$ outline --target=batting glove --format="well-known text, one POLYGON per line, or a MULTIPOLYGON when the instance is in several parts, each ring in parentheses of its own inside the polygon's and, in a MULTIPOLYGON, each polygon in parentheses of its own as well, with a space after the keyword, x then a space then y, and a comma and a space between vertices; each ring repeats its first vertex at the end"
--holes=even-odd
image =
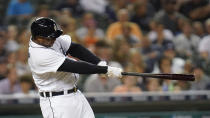
POLYGON ((108 77, 113 78, 121 78, 122 76, 122 74, 121 74, 123 70, 120 68, 116 67, 108 66, 108 70, 107 73, 108 77))
POLYGON ((105 61, 101 61, 96 65, 101 66, 107 66, 107 62, 105 61))

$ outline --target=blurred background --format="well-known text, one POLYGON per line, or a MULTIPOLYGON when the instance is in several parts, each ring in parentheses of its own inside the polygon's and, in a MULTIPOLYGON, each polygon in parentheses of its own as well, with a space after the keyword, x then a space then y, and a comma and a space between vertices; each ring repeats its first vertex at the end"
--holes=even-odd
POLYGON ((196 78, 195 82, 165 80, 149 78, 133 77, 125 77, 120 80, 115 78, 108 78, 102 75, 81 75, 77 85, 85 94, 92 106, 97 118, 210 118, 210 17, 210 0, 0 0, 0 98, 0 118, 42 118, 39 106, 39 98, 36 86, 34 85, 30 70, 27 64, 28 52, 28 44, 30 37, 30 24, 36 17, 49 17, 55 19, 66 34, 70 35, 73 41, 81 44, 87 48, 103 60, 107 61, 109 65, 123 68, 126 71, 145 73, 172 73, 195 74, 196 78))

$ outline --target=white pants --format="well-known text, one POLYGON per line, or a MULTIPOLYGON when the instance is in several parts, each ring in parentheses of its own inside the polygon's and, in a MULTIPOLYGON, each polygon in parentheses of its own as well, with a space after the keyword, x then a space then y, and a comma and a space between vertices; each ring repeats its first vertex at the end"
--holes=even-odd
POLYGON ((51 97, 46 98, 42 97, 40 97, 40 105, 42 113, 44 118, 95 118, 93 111, 84 95, 79 91, 75 92, 77 93, 72 93, 64 95, 62 95, 51 97))

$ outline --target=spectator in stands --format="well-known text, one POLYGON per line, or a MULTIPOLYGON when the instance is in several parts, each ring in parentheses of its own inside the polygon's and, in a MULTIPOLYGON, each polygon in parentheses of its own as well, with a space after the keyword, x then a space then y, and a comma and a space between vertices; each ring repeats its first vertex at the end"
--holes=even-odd
POLYGON ((103 15, 101 14, 104 14, 106 12, 106 8, 108 4, 109 3, 105 0, 80 0, 80 3, 85 10, 86 11, 95 13, 103 15))
POLYGON ((128 8, 128 4, 129 4, 128 0, 111 0, 110 3, 110 4, 114 10, 116 14, 119 10, 123 9, 127 9, 128 8))
POLYGON ((4 33, 0 33, 0 57, 6 57, 7 53, 6 49, 5 48, 6 38, 4 33))
POLYGON ((200 54, 203 59, 208 60, 210 59, 210 47, 209 49, 210 41, 210 18, 206 20, 205 25, 206 29, 208 34, 204 37, 202 39, 199 44, 199 50, 200 54))
MULTIPOLYGON (((144 62, 143 56, 142 55, 139 51, 139 50, 135 48, 131 48, 129 51, 129 59, 128 57, 129 62, 127 62, 126 68, 127 68, 129 69, 125 71, 131 71, 140 73, 144 73, 145 71, 146 66, 147 66, 144 62)), ((138 77, 137 80, 137 84, 140 88, 144 89, 145 88, 144 81, 142 77, 138 77)))
POLYGON ((87 46, 91 46, 95 44, 98 40, 100 40, 104 38, 104 31, 101 29, 97 27, 97 24, 94 18, 93 14, 89 13, 85 13, 87 14, 84 14, 83 19, 83 24, 82 24, 83 26, 77 29, 76 33, 79 38, 81 41, 82 42, 87 46))
POLYGON ((17 58, 17 53, 15 52, 9 52, 7 58, 8 66, 7 64, 8 68, 15 67, 16 62, 17 58))
MULTIPOLYGON (((124 76, 122 79, 122 83, 124 84, 115 87, 113 91, 115 93, 127 93, 132 92, 130 93, 137 92, 141 92, 142 90, 141 88, 137 86, 137 80, 138 78, 134 76, 124 76)), ((133 70, 134 71, 132 67, 133 66, 128 66, 124 69, 127 71, 128 71, 128 72, 133 70)))
POLYGON ((64 9, 68 9, 72 15, 73 17, 77 18, 83 15, 84 11, 83 7, 80 5, 79 0, 65 0, 61 2, 56 8, 56 9, 60 11, 64 9))
POLYGON ((179 18, 177 21, 177 31, 175 35, 177 36, 178 35, 181 33, 182 33, 183 26, 186 21, 190 21, 189 22, 191 21, 188 19, 183 18, 179 18))
MULTIPOLYGON (((170 59, 166 57, 162 57, 160 61, 159 62, 159 66, 160 72, 158 73, 172 73, 172 61, 170 59)), ((161 86, 161 90, 164 91, 174 91, 174 86, 175 88, 174 81, 170 80, 162 80, 161 86)))
POLYGON ((177 81, 176 81, 174 85, 176 85, 174 87, 174 91, 178 92, 179 91, 185 91, 190 90, 191 84, 190 86, 190 82, 186 81, 183 81, 179 80, 177 81))
POLYGON ((175 34, 177 32, 178 28, 178 19, 183 18, 185 17, 181 14, 177 12, 176 12, 175 8, 176 0, 163 0, 163 10, 159 11, 155 16, 155 19, 160 22, 165 26, 165 28, 170 30, 175 34))
POLYGON ((31 72, 27 62, 28 56, 28 51, 26 46, 22 47, 20 47, 20 48, 17 52, 17 59, 15 64, 16 66, 17 71, 17 75, 20 76, 27 74, 30 74, 31 72))
POLYGON ((172 73, 172 60, 170 58, 166 57, 163 56, 163 58, 162 56, 158 63, 158 72, 156 73, 172 73))
POLYGON ((27 41, 31 38, 30 37, 29 29, 28 29, 24 27, 21 29, 19 29, 19 32, 17 38, 18 44, 19 42, 20 47, 24 46, 28 46, 29 45, 29 41, 27 41))
POLYGON ((106 76, 97 74, 92 74, 94 75, 90 75, 87 79, 84 85, 84 91, 87 92, 109 92, 113 91, 113 89, 117 86, 121 84, 119 80, 115 78, 107 78, 106 76))
POLYGON ((149 30, 149 23, 152 18, 153 18, 154 12, 152 13, 151 11, 151 13, 148 11, 153 9, 154 10, 153 6, 151 9, 149 9, 147 8, 148 2, 143 2, 148 0, 146 0, 142 1, 136 1, 138 2, 134 4, 134 14, 131 18, 131 21, 137 23, 141 28, 143 32, 148 32, 149 30))
POLYGON ((157 33, 157 39, 155 39, 152 43, 152 47, 155 48, 158 53, 157 53, 160 58, 162 56, 164 51, 166 48, 166 46, 170 45, 174 45, 173 42, 165 37, 164 36, 164 31, 163 33, 164 26, 161 24, 160 23, 157 27, 157 31, 156 29, 157 33))
POLYGON ((193 64, 192 60, 188 59, 185 60, 184 68, 184 72, 182 73, 187 74, 191 74, 193 71, 193 66, 192 62, 193 64))
POLYGON ((36 14, 35 12, 36 16, 37 17, 49 17, 50 13, 49 8, 49 6, 44 4, 39 6, 38 7, 36 10, 36 14))
MULTIPOLYGON (((19 78, 21 87, 21 91, 22 95, 29 95, 34 93, 35 92, 31 90, 32 88, 33 83, 32 76, 30 75, 25 74, 25 75, 20 76, 19 78)), ((20 93, 19 94, 20 96, 20 93)))
POLYGON ((149 37, 144 37, 141 43, 140 52, 141 52, 144 59, 145 59, 146 69, 145 67, 145 72, 150 73, 153 71, 155 64, 159 59, 160 57, 158 56, 161 56, 157 53, 159 53, 156 49, 156 47, 151 45, 151 41, 147 38, 149 37))
POLYGON ((116 38, 121 39, 126 39, 126 40, 131 47, 138 47, 139 43, 140 45, 140 40, 136 35, 132 34, 131 30, 132 32, 131 25, 130 24, 126 22, 127 23, 123 23, 121 29, 122 27, 122 34, 117 35, 116 38))
POLYGON ((142 34, 141 30, 138 25, 132 22, 129 22, 129 18, 128 11, 125 9, 121 9, 120 11, 119 9, 117 16, 118 14, 118 21, 111 24, 109 26, 107 30, 107 38, 111 40, 117 39, 116 38, 116 36, 123 34, 123 29, 122 27, 124 23, 128 23, 130 27, 131 31, 131 34, 134 35, 140 40, 142 39, 142 34))
POLYGON ((105 40, 100 40, 96 42, 95 47, 95 49, 94 53, 103 60, 105 61, 109 61, 112 57, 112 49, 111 45, 108 41, 104 39, 105 40))
POLYGON ((175 40, 173 40, 175 45, 176 53, 177 51, 177 56, 179 56, 183 58, 189 58, 193 56, 193 54, 197 54, 198 47, 199 41, 200 43, 200 39, 197 35, 193 34, 192 30, 192 26, 190 22, 191 21, 185 21, 183 24, 182 29, 182 33, 176 36, 175 40))
POLYGON ((13 0, 9 3, 7 13, 8 16, 25 16, 32 15, 33 11, 33 9, 31 3, 27 0, 13 0))
POLYGON ((208 85, 210 85, 210 79, 203 71, 201 66, 200 65, 196 65, 194 69, 194 73, 196 80, 196 81, 191 83, 191 90, 205 90, 208 85))
POLYGON ((21 89, 17 75, 16 70, 13 66, 13 68, 10 68, 8 71, 7 78, 4 79, 0 81, 0 94, 12 94, 18 92, 22 91, 21 90, 21 89))
POLYGON ((172 32, 170 31, 172 30, 166 29, 167 28, 163 27, 164 25, 160 22, 159 21, 151 20, 149 24, 150 30, 148 34, 148 39, 149 37, 150 41, 152 41, 156 40, 158 36, 158 33, 161 27, 162 28, 164 29, 161 29, 162 31, 164 39, 165 38, 172 41, 174 38, 174 36, 172 32))
POLYGON ((71 40, 78 43, 82 43, 80 39, 79 38, 76 33, 77 25, 75 24, 77 24, 75 19, 70 17, 66 15, 62 15, 62 17, 59 17, 58 20, 62 29, 65 35, 66 34, 71 36, 71 40))
POLYGON ((6 78, 7 72, 8 71, 7 68, 7 62, 5 57, 0 57, 0 80, 1 80, 5 78, 6 78))
MULTIPOLYGON (((65 8, 60 11, 56 12, 55 11, 55 16, 58 18, 63 16, 67 16, 71 18, 78 18, 73 16, 72 15, 71 10, 70 12, 68 8, 65 8)), ((79 20, 80 20, 80 19, 79 18, 79 20)))
POLYGON ((199 56, 194 60, 193 61, 194 64, 199 64, 204 72, 207 76, 210 76, 210 70, 209 72, 210 68, 210 60, 207 60, 199 56))
MULTIPOLYGON (((106 23, 107 22, 109 24, 115 22, 117 20, 116 15, 115 9, 114 8, 112 2, 116 2, 117 1, 113 1, 107 0, 109 1, 105 1, 108 2, 106 6, 105 15, 105 16, 107 19, 106 23)), ((107 27, 107 26, 105 23, 106 27, 107 27)), ((117 0, 119 1, 121 0, 117 0)))
POLYGON ((199 38, 203 38, 205 36, 205 32, 204 27, 202 23, 198 21, 194 22, 193 21, 192 27, 193 25, 193 30, 195 35, 199 36, 199 38))
POLYGON ((146 84, 146 91, 152 92, 156 92, 161 91, 161 88, 159 87, 161 87, 160 84, 159 80, 158 79, 148 78, 147 77, 146 84))
MULTIPOLYGON (((145 3, 145 5, 147 9, 146 12, 147 10, 147 14, 153 17, 156 11, 154 7, 151 2, 151 0, 141 0, 144 5, 145 3)), ((134 4, 139 2, 141 2, 137 0, 133 2, 135 3, 134 4)))
POLYGON ((208 0, 188 0, 188 2, 187 2, 180 7, 179 11, 189 18, 193 20, 194 21, 203 21, 208 18, 210 17, 210 5, 208 0))
POLYGON ((85 10, 86 12, 90 12, 93 13, 97 22, 97 25, 101 28, 106 29, 108 25, 106 24, 109 24, 115 21, 116 21, 116 14, 112 6, 111 5, 109 0, 80 0, 80 3, 85 10))
POLYGON ((115 93, 129 93, 132 92, 130 93, 137 92, 141 92, 142 91, 141 88, 140 89, 137 85, 137 77, 131 76, 127 76, 122 78, 123 84, 115 87, 113 91, 115 93))
POLYGON ((171 60, 172 62, 172 67, 171 72, 174 73, 182 73, 184 72, 184 68, 185 60, 181 58, 176 56, 175 47, 173 44, 169 44, 167 45, 166 45, 163 52, 163 56, 171 60))
POLYGON ((162 9, 162 1, 160 0, 149 0, 149 1, 153 7, 154 7, 155 11, 160 11, 158 10, 162 9))
POLYGON ((210 75, 210 70, 209 72, 210 66, 210 47, 209 49, 210 41, 210 19, 207 19, 205 23, 205 26, 208 34, 202 38, 201 42, 200 40, 198 51, 199 49, 199 55, 197 55, 194 61, 197 64, 201 65, 202 68, 206 75, 207 74, 209 77, 210 75))
POLYGON ((132 65, 136 73, 137 72, 141 73, 145 72, 146 64, 145 66, 144 60, 140 52, 136 49, 133 48, 129 50, 129 55, 130 53, 129 58, 129 63, 128 64, 132 65))
POLYGON ((29 0, 14 0, 10 1, 10 2, 8 6, 7 12, 7 16, 6 23, 11 24, 15 23, 20 27, 22 27, 22 25, 27 25, 28 22, 31 16, 32 16, 34 11, 32 6, 29 0))
POLYGON ((96 22, 92 20, 93 21, 89 21, 88 24, 88 25, 87 29, 88 27, 87 31, 88 30, 86 35, 85 36, 83 40, 84 40, 84 44, 88 47, 95 44, 98 40, 100 40, 104 37, 104 33, 103 30, 100 29, 96 27, 96 22), (97 29, 98 30, 100 31, 100 35, 97 36, 97 31, 98 33, 97 29))
POLYGON ((5 47, 8 52, 13 52, 18 50, 19 46, 18 42, 17 41, 18 28, 14 25, 10 25, 8 26, 7 37, 7 41, 5 46, 7 47, 5 47))
POLYGON ((121 64, 117 62, 112 60, 113 56, 113 51, 112 46, 108 41, 104 39, 105 40, 100 40, 96 42, 95 47, 95 54, 103 60, 107 62, 107 64, 111 66, 118 67, 122 68, 121 64))
POLYGON ((206 75, 210 76, 210 70, 209 72, 210 66, 210 47, 209 49, 210 41, 210 19, 207 19, 205 23, 205 26, 208 34, 202 38, 201 42, 200 40, 198 51, 199 49, 199 55, 197 55, 194 61, 197 64, 201 65, 202 68, 205 74, 208 74, 206 75))
POLYGON ((173 81, 169 80, 163 80, 161 86, 162 84, 161 89, 161 91, 167 92, 165 91, 171 92, 175 91, 175 85, 173 81))
POLYGON ((129 51, 131 47, 130 46, 126 40, 127 39, 115 39, 115 41, 113 43, 113 48, 114 52, 113 53, 113 60, 119 62, 122 66, 126 66, 130 60, 129 59, 129 51))

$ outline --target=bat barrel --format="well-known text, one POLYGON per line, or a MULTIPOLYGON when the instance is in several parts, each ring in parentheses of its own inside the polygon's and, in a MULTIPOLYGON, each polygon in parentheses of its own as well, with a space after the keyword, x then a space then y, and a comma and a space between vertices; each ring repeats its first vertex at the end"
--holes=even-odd
POLYGON ((158 74, 146 73, 142 73, 128 72, 122 72, 122 75, 127 76, 135 76, 148 77, 162 79, 178 80, 187 81, 193 81, 195 80, 195 76, 194 75, 186 74, 158 74))

